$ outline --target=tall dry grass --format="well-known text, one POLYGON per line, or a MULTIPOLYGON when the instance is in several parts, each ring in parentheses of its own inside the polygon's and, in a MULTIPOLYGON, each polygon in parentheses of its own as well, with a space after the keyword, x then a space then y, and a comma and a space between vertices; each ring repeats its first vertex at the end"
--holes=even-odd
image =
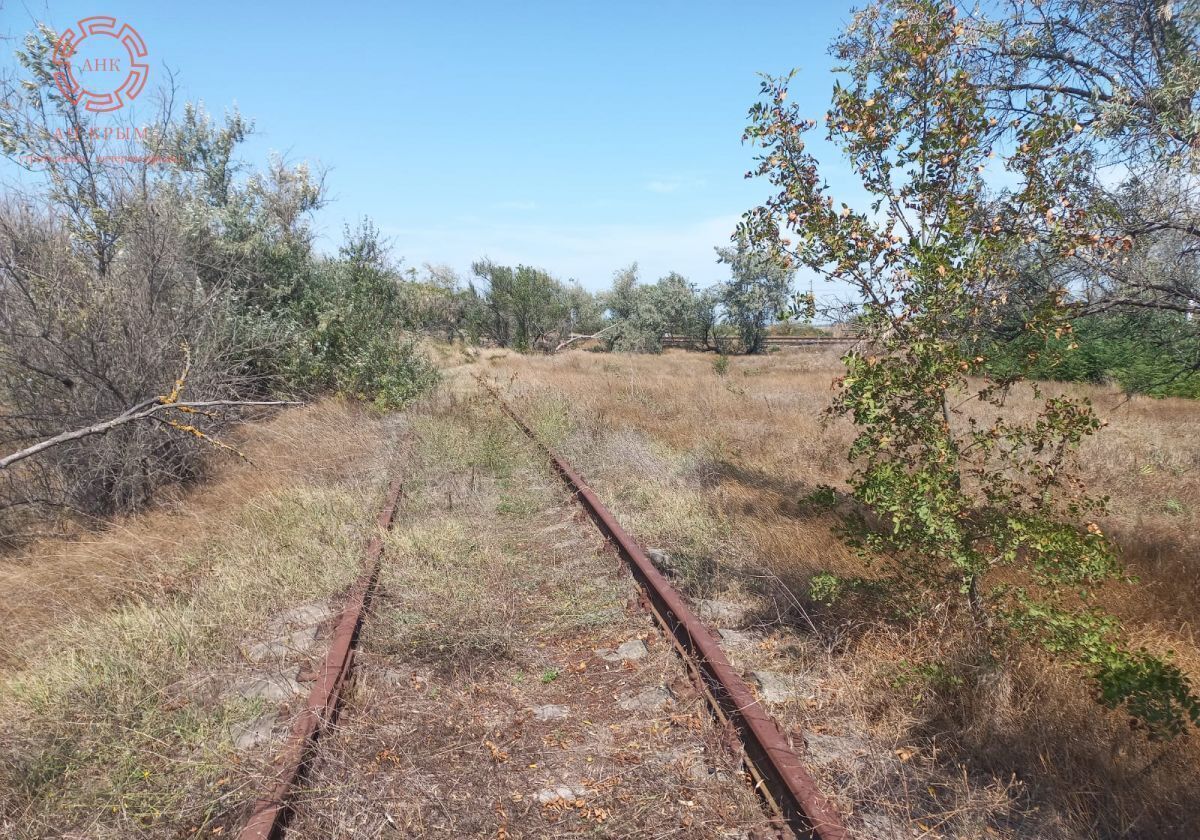
POLYGON ((41 645, 47 632, 67 622, 77 622, 121 604, 185 592, 188 574, 178 558, 191 545, 223 530, 236 511, 280 487, 333 484, 352 478, 354 472, 378 457, 384 422, 351 403, 329 400, 304 408, 282 412, 264 422, 240 429, 228 439, 250 459, 245 463, 232 456, 219 455, 210 460, 211 477, 205 484, 165 491, 152 511, 113 519, 103 530, 85 533, 75 539, 46 538, 0 557, 0 620, 10 630, 0 648, 0 669, 19 665, 27 652, 41 645))
MULTIPOLYGON (((904 749, 915 744, 948 773, 962 761, 964 785, 939 780, 929 788, 954 790, 955 804, 912 803, 893 812, 912 819, 930 813, 929 825, 957 826, 957 832, 1000 831, 1005 821, 1046 837, 1200 837, 1200 750, 1193 735, 1170 744, 1155 743, 1129 727, 1123 715, 1096 706, 1082 677, 1026 650, 994 674, 976 674, 961 653, 965 642, 936 618, 902 625, 871 615, 812 614, 821 607, 803 600, 814 572, 870 573, 835 537, 829 515, 803 505, 803 497, 820 483, 844 488, 850 468, 845 455, 854 430, 846 421, 823 418, 840 365, 835 355, 798 352, 732 360, 725 376, 716 375, 710 356, 679 351, 653 356, 574 353, 546 358, 485 353, 481 365, 596 484, 639 535, 671 547, 687 561, 693 595, 747 590, 747 572, 769 579, 784 596, 758 599, 759 620, 769 625, 772 610, 787 628, 781 644, 794 647, 789 664, 826 689, 819 710, 784 710, 782 719, 808 727, 842 726, 904 749), (819 627, 817 645, 788 599, 794 595, 819 627), (688 532, 710 552, 688 547, 688 532)), ((1184 400, 1129 399, 1110 389, 1057 384, 1048 389, 1087 395, 1108 425, 1082 447, 1078 467, 1094 491, 1112 498, 1104 528, 1115 537, 1130 571, 1143 578, 1140 586, 1113 585, 1101 595, 1105 606, 1124 619, 1134 642, 1157 651, 1172 651, 1185 671, 1200 681, 1200 651, 1191 618, 1200 588, 1194 564, 1200 499, 1200 405, 1184 400)), ((1025 390, 1009 398, 1007 411, 1032 413, 1037 399, 1025 390)))
POLYGON ((74 541, 45 541, 0 563, 0 586, 7 629, 0 672, 0 836, 18 838, 75 836, 97 838, 212 836, 264 783, 260 763, 236 752, 233 729, 272 710, 267 700, 243 696, 232 686, 263 668, 287 669, 288 665, 247 663, 241 650, 246 643, 270 635, 270 616, 303 603, 325 602, 349 585, 360 570, 362 537, 368 530, 394 453, 392 424, 356 405, 330 400, 278 415, 243 432, 243 448, 255 463, 224 461, 212 483, 190 488, 152 512, 133 516, 74 541))

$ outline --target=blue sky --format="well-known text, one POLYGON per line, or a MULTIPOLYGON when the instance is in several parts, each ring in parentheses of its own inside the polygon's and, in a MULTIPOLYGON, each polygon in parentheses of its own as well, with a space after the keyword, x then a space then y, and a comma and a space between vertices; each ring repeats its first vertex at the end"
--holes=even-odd
POLYGON ((272 152, 326 166, 331 202, 318 218, 323 248, 335 248, 344 222, 371 216, 409 266, 440 262, 466 274, 475 258, 537 265, 596 290, 607 286, 615 269, 637 260, 647 281, 675 269, 703 286, 722 279, 712 248, 726 243, 739 215, 767 195, 767 183, 743 179, 754 151, 740 142, 746 111, 758 96, 758 73, 801 68, 792 95, 812 117, 824 115, 833 81, 826 46, 849 17, 850 5, 742 2, 401 2, 372 4, 268 2, 164 4, 160 2, 0 0, 1 34, 19 35, 40 18, 61 30, 92 14, 112 14, 138 28, 151 51, 151 85, 162 80, 164 65, 176 71, 182 95, 219 114, 234 104, 256 123, 258 134, 244 155, 259 164, 272 152))

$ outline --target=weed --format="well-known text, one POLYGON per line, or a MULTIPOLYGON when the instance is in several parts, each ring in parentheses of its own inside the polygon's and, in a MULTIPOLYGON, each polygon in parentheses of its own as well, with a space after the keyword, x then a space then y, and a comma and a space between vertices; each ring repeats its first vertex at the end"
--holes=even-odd
MULTIPOLYGON (((643 544, 662 547, 678 565, 699 567, 677 575, 677 586, 706 598, 725 596, 721 587, 732 586, 751 604, 750 619, 775 625, 793 657, 770 667, 805 669, 808 684, 823 684, 819 711, 781 710, 783 724, 863 730, 884 743, 924 745, 975 768, 966 777, 951 765, 936 779, 963 806, 945 819, 968 837, 987 833, 979 826, 1021 825, 1026 833, 1058 838, 1088 835, 1094 825, 1131 826, 1136 817, 1138 837, 1184 838, 1200 817, 1195 791, 1200 785, 1200 745, 1189 739, 1163 746, 1130 729, 1125 718, 1099 707, 1078 675, 1055 667, 1034 651, 1015 652, 1005 661, 984 666, 956 664, 968 640, 948 631, 939 611, 894 601, 871 584, 887 557, 870 564, 850 553, 832 531, 835 515, 824 508, 845 492, 852 427, 842 419, 822 421, 832 381, 844 371, 833 353, 788 350, 756 361, 754 377, 738 377, 746 396, 729 391, 708 355, 670 351, 657 357, 623 356, 621 364, 587 354, 510 359, 498 374, 519 370, 521 386, 512 395, 531 407, 544 398, 570 404, 572 427, 559 448, 643 544), (917 708, 889 684, 904 663, 944 662, 948 675, 962 677, 961 686, 932 672, 918 678, 936 687, 917 708), (841 599, 806 625, 802 592, 826 598, 833 579, 840 582, 841 599), (1025 788, 1011 791, 1005 779, 1016 771, 1025 788), (863 597, 848 598, 850 580, 863 597)), ((1181 399, 1128 398, 1117 389, 1044 383, 1041 397, 1021 388, 1013 390, 1004 410, 1031 417, 1046 398, 1062 392, 1090 396, 1109 426, 1082 446, 1081 465, 1088 486, 1112 498, 1110 513, 1097 524, 1117 541, 1127 566, 1146 585, 1098 593, 1102 606, 1134 628, 1135 642, 1159 654, 1175 650, 1175 662, 1193 681, 1200 672, 1200 651, 1189 631, 1200 589, 1193 562, 1200 549, 1200 405, 1181 399)), ((901 822, 913 816, 901 798, 892 803, 901 822)))
POLYGON ((7 588, 12 606, 56 596, 58 625, 44 615, 30 624, 39 634, 20 651, 20 663, 0 676, 0 815, 21 814, 21 836, 41 836, 48 831, 108 838, 136 836, 149 829, 161 837, 188 833, 239 799, 238 786, 217 786, 218 779, 236 777, 245 785, 249 771, 230 763, 230 726, 266 712, 263 702, 222 694, 222 675, 237 663, 239 644, 260 631, 269 611, 328 597, 348 584, 359 568, 361 530, 347 530, 346 523, 368 523, 377 493, 380 423, 367 414, 329 403, 283 416, 256 430, 254 455, 267 474, 245 465, 230 468, 214 487, 189 496, 186 517, 164 511, 138 517, 89 541, 60 545, 59 581, 49 577, 35 587, 16 574, 7 588), (107 588, 111 576, 127 584, 124 592, 107 588), (146 579, 170 582, 147 587, 146 579), (280 471, 291 479, 281 486, 280 471), (88 587, 89 574, 100 584, 88 587))
POLYGON ((843 591, 843 585, 841 579, 829 573, 823 572, 815 575, 809 580, 809 594, 812 599, 827 606, 831 606, 840 599, 843 591))

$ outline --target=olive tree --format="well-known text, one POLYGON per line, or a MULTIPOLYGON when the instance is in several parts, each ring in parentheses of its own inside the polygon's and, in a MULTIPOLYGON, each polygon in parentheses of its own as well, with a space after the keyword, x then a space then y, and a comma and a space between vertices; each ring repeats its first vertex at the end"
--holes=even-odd
POLYGON ((717 249, 718 261, 729 266, 731 276, 719 289, 719 300, 724 309, 726 321, 736 326, 740 337, 742 352, 754 354, 763 351, 767 327, 778 320, 788 305, 794 268, 783 259, 775 247, 768 247, 740 235, 733 246, 717 249))
POLYGON ((559 333, 570 312, 566 292, 562 284, 546 271, 523 265, 515 267, 503 266, 486 259, 473 264, 472 271, 484 284, 482 290, 474 293, 473 304, 479 332, 503 346, 527 352, 545 344, 550 335, 559 333))

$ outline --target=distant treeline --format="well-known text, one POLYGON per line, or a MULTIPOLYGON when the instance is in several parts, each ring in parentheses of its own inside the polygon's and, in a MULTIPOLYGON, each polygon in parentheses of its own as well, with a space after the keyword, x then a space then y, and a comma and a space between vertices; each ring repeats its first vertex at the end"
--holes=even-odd
POLYGON ((767 330, 800 328, 786 320, 793 271, 768 253, 755 250, 743 241, 727 248, 716 248, 716 262, 727 266, 728 279, 704 289, 674 271, 649 284, 641 281, 636 263, 615 273, 610 289, 592 294, 573 281, 561 281, 543 269, 523 265, 503 266, 486 259, 472 265, 472 277, 465 282, 449 269, 427 266, 423 274, 411 269, 404 284, 409 313, 423 330, 472 343, 484 342, 525 352, 552 351, 581 338, 593 338, 603 350, 660 353, 664 336, 686 337, 699 346, 724 349, 736 346, 743 352, 761 352, 767 330))

